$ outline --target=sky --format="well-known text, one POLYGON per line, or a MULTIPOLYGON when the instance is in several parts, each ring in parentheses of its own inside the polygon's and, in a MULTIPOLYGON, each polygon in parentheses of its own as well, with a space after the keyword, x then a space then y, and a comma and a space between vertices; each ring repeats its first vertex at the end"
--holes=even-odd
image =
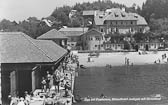
MULTIPOLYGON (((56 7, 61 7, 59 6, 67 5, 71 6, 75 5, 75 3, 89 2, 98 1, 96 0, 0 0, 0 20, 4 19, 4 18, 9 20, 14 21, 14 20, 18 22, 19 21, 25 20, 29 17, 34 17, 34 16, 40 19, 43 17, 48 17, 53 12, 56 7)), ((142 3, 146 1, 147 0, 110 0, 117 3, 119 3, 124 4, 129 7, 132 6, 133 3, 135 3, 140 6, 142 6, 142 3)))

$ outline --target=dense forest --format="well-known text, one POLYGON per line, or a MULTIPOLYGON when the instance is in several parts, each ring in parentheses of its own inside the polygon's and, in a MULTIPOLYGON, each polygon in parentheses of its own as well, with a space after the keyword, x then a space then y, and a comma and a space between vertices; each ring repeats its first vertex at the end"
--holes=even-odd
POLYGON ((83 3, 82 4, 78 3, 73 6, 68 6, 58 7, 54 10, 50 16, 46 16, 46 17, 40 20, 39 20, 35 17, 30 17, 27 19, 23 21, 18 22, 18 23, 14 21, 11 21, 4 19, 0 22, 0 30, 9 32, 10 31, 19 31, 23 32, 32 37, 35 38, 44 33, 48 31, 53 28, 59 29, 64 26, 73 27, 79 27, 83 26, 83 22, 82 13, 83 10, 103 10, 111 8, 122 8, 122 7, 126 8, 126 11, 129 12, 135 12, 143 16, 147 21, 148 22, 152 32, 158 32, 167 31, 168 29, 168 0, 147 0, 144 4, 143 2, 142 8, 141 8, 135 4, 132 5, 132 7, 126 7, 125 5, 112 2, 111 0, 99 0, 92 3, 87 2, 83 3), (70 10, 76 10, 76 11, 75 15, 71 16, 68 14, 72 11, 70 10), (49 20, 51 24, 51 26, 47 25, 44 20, 49 20))

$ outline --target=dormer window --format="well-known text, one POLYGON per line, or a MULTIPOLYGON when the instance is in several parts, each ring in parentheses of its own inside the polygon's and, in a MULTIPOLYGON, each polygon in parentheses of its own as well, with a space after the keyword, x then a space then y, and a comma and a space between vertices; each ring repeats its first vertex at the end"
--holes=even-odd
POLYGON ((133 16, 136 18, 138 18, 138 16, 133 16))
POLYGON ((118 17, 120 15, 115 14, 115 17, 118 17))
POLYGON ((113 23, 114 22, 111 22, 111 26, 113 23))
POLYGON ((123 18, 124 17, 127 16, 125 14, 121 14, 123 18))
POLYGON ((116 18, 117 17, 119 16, 119 15, 115 13, 114 12, 116 18))
POLYGON ((99 15, 99 18, 103 18, 103 15, 99 15))

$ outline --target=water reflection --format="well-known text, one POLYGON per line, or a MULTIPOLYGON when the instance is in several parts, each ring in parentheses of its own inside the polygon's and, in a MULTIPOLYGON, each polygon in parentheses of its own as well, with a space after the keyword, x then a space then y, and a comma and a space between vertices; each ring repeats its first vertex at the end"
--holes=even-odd
MULTIPOLYGON (((97 67, 87 68, 87 70, 79 70, 79 75, 76 79, 75 84, 75 95, 80 95, 80 97, 86 97, 88 96, 97 98, 98 97, 102 94, 108 97, 142 97, 149 96, 153 94, 167 94, 168 80, 168 72, 166 69, 168 66, 166 65, 145 65, 143 66, 129 66, 131 67, 127 68, 124 66, 108 68, 106 67, 97 67)), ((83 103, 80 103, 80 105, 86 105, 84 101, 83 103)), ((93 104, 92 105, 96 105, 96 102, 93 104)))

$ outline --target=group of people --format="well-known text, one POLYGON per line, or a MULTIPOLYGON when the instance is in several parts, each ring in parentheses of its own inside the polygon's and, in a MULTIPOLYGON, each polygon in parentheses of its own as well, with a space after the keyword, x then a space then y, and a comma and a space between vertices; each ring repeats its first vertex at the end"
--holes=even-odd
POLYGON ((11 100, 10 105, 30 105, 31 95, 30 96, 26 90, 25 93, 24 97, 19 97, 21 98, 17 97, 11 97, 11 100))
MULTIPOLYGON (((67 96, 73 97, 72 92, 69 90, 72 90, 72 82, 71 78, 72 74, 71 73, 70 74, 71 70, 75 70, 69 65, 67 64, 72 63, 76 63, 78 69, 80 67, 78 59, 78 56, 74 55, 70 53, 70 54, 66 56, 64 60, 60 65, 59 67, 58 67, 54 70, 52 76, 47 70, 47 73, 45 77, 43 77, 41 82, 42 86, 42 92, 48 92, 49 94, 51 86, 53 85, 55 89, 55 94, 60 93, 60 87, 63 87, 64 89, 64 97, 69 97, 67 96), (52 83, 54 84, 51 84, 52 83)), ((50 99, 51 98, 50 96, 46 96, 46 99, 50 99)))
POLYGON ((165 62, 168 62, 168 59, 166 53, 164 53, 163 55, 162 53, 161 59, 159 58, 153 62, 156 64, 160 64, 161 62, 161 60, 165 62))
MULTIPOLYGON (((52 101, 56 99, 56 96, 58 99, 59 94, 56 93, 60 93, 60 87, 63 87, 64 89, 64 97, 69 97, 67 96, 73 97, 72 92, 69 90, 72 90, 72 85, 71 70, 75 70, 67 64, 72 63, 76 63, 77 67, 80 67, 79 63, 78 58, 77 56, 70 53, 70 54, 65 57, 64 61, 60 63, 61 64, 57 67, 58 68, 52 67, 50 71, 46 71, 46 75, 42 77, 41 84, 41 92, 36 96, 39 96, 41 98, 40 96, 44 94, 44 102, 47 103, 43 105, 54 105, 52 101), (55 92, 50 90, 53 88, 51 87, 54 86, 55 88, 55 92), (54 94, 50 94, 54 92, 54 94)), ((28 95, 28 92, 26 91, 24 96, 22 97, 11 97, 10 105, 30 105, 30 100, 33 99, 34 96, 28 95)))
POLYGON ((48 70, 47 73, 46 77, 42 77, 42 82, 41 80, 42 88, 42 92, 47 92, 47 89, 49 92, 51 87, 50 84, 51 78, 52 78, 50 73, 49 72, 48 70))
POLYGON ((132 67, 134 65, 133 62, 131 63, 129 58, 125 57, 125 65, 127 66, 131 65, 132 67))
POLYGON ((162 56, 162 60, 166 59, 167 57, 166 53, 165 52, 162 56))
POLYGON ((126 57, 125 58, 125 65, 129 66, 130 62, 130 59, 126 57))

